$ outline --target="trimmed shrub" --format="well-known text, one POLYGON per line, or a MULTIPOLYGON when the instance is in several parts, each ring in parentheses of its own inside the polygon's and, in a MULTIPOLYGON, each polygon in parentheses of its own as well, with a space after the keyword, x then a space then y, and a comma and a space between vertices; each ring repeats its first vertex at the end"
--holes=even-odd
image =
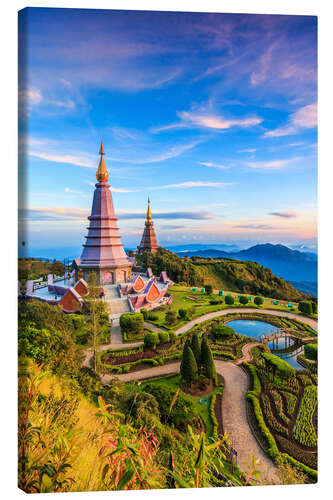
POLYGON ((168 332, 164 332, 162 331, 158 333, 159 343, 160 344, 165 344, 169 342, 169 336, 168 332))
POLYGON ((248 302, 248 297, 246 296, 240 296, 239 301, 242 305, 246 305, 248 302))
POLYGON ((213 289, 212 285, 206 284, 208 285, 204 285, 204 287, 206 294, 210 295, 211 293, 212 295, 213 289))
POLYGON ((169 333, 169 339, 171 343, 174 343, 177 337, 177 336, 173 330, 170 330, 169 333))
POLYGON ((121 315, 119 320, 120 326, 122 332, 124 331, 130 334, 138 335, 138 334, 142 333, 144 326, 144 318, 143 314, 139 313, 135 313, 134 312, 130 313, 126 313, 121 315))
POLYGON ((278 357, 278 356, 267 353, 263 353, 262 356, 270 367, 273 369, 274 373, 278 371, 280 376, 284 378, 289 378, 293 376, 295 376, 295 369, 289 365, 286 361, 278 357))
POLYGON ((201 358, 202 372, 207 378, 212 379, 215 385, 217 381, 217 378, 215 366, 212 353, 207 341, 206 337, 205 336, 202 340, 201 345, 201 358))
POLYGON ((259 296, 256 296, 254 299, 254 303, 258 306, 262 305, 264 302, 263 298, 259 296))
POLYGON ((165 315, 165 320, 167 324, 168 325, 172 325, 176 323, 177 321, 177 313, 174 311, 167 311, 165 315))
POLYGON ((201 356, 201 347, 198 334, 194 334, 192 337, 191 342, 191 348, 197 363, 198 371, 200 374, 201 356))
POLYGON ((186 383, 190 384, 194 382, 198 379, 198 368, 197 363, 192 350, 189 343, 186 342, 183 351, 182 359, 180 369, 180 373, 182 378, 186 383))
POLYGON ((317 302, 312 301, 311 303, 312 305, 312 312, 313 314, 317 314, 318 312, 318 306, 317 302))
POLYGON ((225 304, 229 305, 233 305, 234 303, 234 297, 230 295, 226 295, 228 296, 225 296, 225 304))
POLYGON ((299 311, 300 311, 306 314, 310 315, 313 313, 312 302, 308 301, 301 301, 300 303, 299 301, 298 307, 299 311))
POLYGON ((211 329, 211 335, 213 336, 214 340, 217 340, 223 338, 227 338, 233 336, 235 333, 233 329, 232 328, 222 324, 216 324, 218 325, 214 325, 211 329))
POLYGON ((307 359, 317 361, 317 358, 318 348, 317 344, 305 344, 304 348, 304 352, 305 356, 307 359))
POLYGON ((144 339, 144 344, 146 347, 150 347, 155 348, 159 341, 159 335, 155 332, 149 332, 145 334, 144 339))
POLYGON ((159 317, 158 316, 157 314, 153 313, 149 313, 147 317, 148 320, 153 321, 157 321, 159 317))
POLYGON ((185 309, 179 309, 178 314, 181 319, 186 319, 187 315, 187 310, 185 309))

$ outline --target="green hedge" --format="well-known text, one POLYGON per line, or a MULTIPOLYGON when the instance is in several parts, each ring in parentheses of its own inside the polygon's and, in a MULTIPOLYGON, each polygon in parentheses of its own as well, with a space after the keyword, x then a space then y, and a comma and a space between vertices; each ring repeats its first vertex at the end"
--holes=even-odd
POLYGON ((289 455, 285 453, 281 453, 281 457, 286 459, 289 463, 298 469, 307 474, 311 477, 317 480, 318 476, 318 472, 315 470, 298 461, 289 455))
POLYGON ((304 352, 305 356, 307 359, 317 361, 317 358, 318 348, 317 344, 306 344, 304 347, 304 352))
POLYGON ((252 403, 252 406, 257 423, 261 433, 265 440, 266 444, 266 452, 274 461, 278 458, 280 454, 274 438, 265 423, 261 409, 259 401, 257 397, 253 391, 248 391, 247 396, 247 400, 252 403))
POLYGON ((287 378, 291 377, 295 375, 295 369, 293 368, 284 360, 275 355, 268 353, 263 353, 262 356, 268 363, 272 368, 278 370, 279 374, 283 377, 287 378))
POLYGON ((216 394, 213 394, 210 399, 209 410, 209 416, 211 420, 213 429, 212 430, 212 434, 216 439, 218 436, 218 424, 215 413, 215 408, 216 394))
POLYGON ((214 358, 219 358, 221 357, 233 360, 235 360, 237 359, 235 355, 230 352, 224 351, 212 351, 212 354, 214 358))

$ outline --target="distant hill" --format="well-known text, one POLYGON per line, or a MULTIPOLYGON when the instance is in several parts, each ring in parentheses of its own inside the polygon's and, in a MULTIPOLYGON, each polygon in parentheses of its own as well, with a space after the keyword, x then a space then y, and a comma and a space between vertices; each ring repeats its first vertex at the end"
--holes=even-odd
POLYGON ((303 282, 291 281, 291 284, 298 290, 306 294, 309 294, 314 297, 317 297, 318 293, 318 286, 317 282, 313 282, 305 281, 303 282))
POLYGON ((266 268, 258 263, 250 260, 244 261, 226 258, 222 259, 206 258, 198 256, 192 256, 192 258, 181 257, 161 247, 156 254, 147 253, 141 256, 137 256, 137 263, 146 267, 151 267, 155 275, 158 275, 162 270, 166 270, 171 279, 178 283, 183 283, 192 286, 201 286, 205 284, 210 284, 215 288, 259 295, 285 300, 301 300, 305 298, 305 294, 295 289, 292 284, 279 277, 275 276, 271 270, 266 268))
POLYGON ((182 256, 186 255, 190 257, 197 256, 219 258, 230 258, 257 262, 262 265, 271 269, 274 274, 287 280, 301 282, 305 281, 312 282, 317 282, 317 254, 309 252, 301 252, 297 250, 293 250, 283 245, 275 245, 267 243, 256 245, 245 250, 229 252, 223 251, 215 248, 178 253, 182 256))

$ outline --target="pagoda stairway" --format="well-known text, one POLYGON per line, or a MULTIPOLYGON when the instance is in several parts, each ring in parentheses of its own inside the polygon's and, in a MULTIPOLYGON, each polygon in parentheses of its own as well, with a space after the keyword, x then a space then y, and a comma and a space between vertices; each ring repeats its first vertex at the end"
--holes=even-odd
POLYGON ((121 314, 125 313, 132 312, 129 302, 129 298, 120 296, 119 290, 117 285, 105 285, 104 288, 105 299, 106 309, 111 318, 116 319, 114 318, 119 318, 121 314))

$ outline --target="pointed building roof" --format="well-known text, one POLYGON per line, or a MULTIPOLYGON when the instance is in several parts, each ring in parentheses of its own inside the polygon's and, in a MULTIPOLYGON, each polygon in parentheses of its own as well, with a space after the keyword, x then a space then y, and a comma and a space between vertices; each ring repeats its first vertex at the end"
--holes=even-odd
POLYGON ((82 253, 80 259, 79 267, 85 269, 96 269, 107 268, 111 269, 118 268, 130 268, 132 264, 125 252, 121 241, 117 224, 117 217, 115 216, 113 202, 110 187, 107 183, 109 175, 104 162, 104 149, 102 141, 99 153, 101 156, 96 176, 98 182, 95 186, 94 196, 92 205, 91 214, 88 218, 89 222, 88 232, 82 253))
POLYGON ((150 200, 148 196, 148 202, 147 213, 143 235, 140 244, 138 248, 138 253, 142 253, 146 251, 152 252, 153 253, 157 253, 158 247, 156 236, 153 225, 151 214, 150 200))
POLYGON ((104 150, 103 143, 101 140, 101 144, 100 148, 99 153, 101 156, 96 174, 96 178, 98 182, 102 183, 106 183, 108 181, 109 175, 105 164, 104 157, 105 153, 104 150))

